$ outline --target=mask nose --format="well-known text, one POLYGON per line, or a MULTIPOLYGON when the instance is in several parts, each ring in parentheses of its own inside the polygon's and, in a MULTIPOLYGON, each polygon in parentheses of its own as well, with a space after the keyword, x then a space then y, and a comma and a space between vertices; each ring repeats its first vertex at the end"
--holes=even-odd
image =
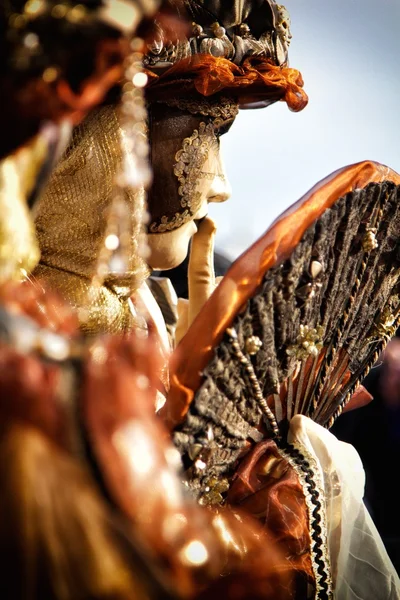
POLYGON ((221 203, 227 201, 231 197, 232 191, 229 182, 224 182, 223 186, 216 185, 211 196, 210 194, 207 200, 210 204, 212 202, 215 203, 221 203))
POLYGON ((207 195, 207 201, 219 203, 227 201, 232 195, 232 190, 231 185, 227 177, 222 164, 220 164, 220 168, 215 175, 207 195))

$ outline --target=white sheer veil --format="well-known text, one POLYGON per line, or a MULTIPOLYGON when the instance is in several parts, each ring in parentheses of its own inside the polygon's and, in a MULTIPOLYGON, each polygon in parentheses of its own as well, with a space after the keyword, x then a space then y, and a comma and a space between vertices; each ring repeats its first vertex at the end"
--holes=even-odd
POLYGON ((379 534, 363 501, 365 478, 365 474, 359 455, 353 446, 340 441, 327 430, 305 416, 297 415, 291 420, 288 441, 300 450, 314 458, 321 480, 325 497, 328 548, 330 556, 335 600, 393 600, 400 599, 400 580, 388 555, 379 534))

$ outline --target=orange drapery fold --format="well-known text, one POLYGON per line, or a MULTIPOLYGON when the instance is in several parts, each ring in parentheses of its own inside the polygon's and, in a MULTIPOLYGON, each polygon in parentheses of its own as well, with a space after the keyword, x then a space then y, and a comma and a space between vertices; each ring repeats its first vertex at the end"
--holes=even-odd
POLYGON ((163 88, 165 94, 168 89, 170 94, 176 91, 177 96, 183 90, 196 92, 206 97, 221 93, 235 96, 239 98, 245 95, 247 99, 254 101, 260 100, 285 101, 290 109, 295 112, 302 110, 308 103, 308 98, 303 88, 303 80, 299 71, 288 67, 281 67, 274 65, 270 59, 254 56, 247 58, 240 67, 227 59, 206 54, 198 54, 180 61, 159 75, 151 71, 146 71, 149 78, 148 90, 163 88))

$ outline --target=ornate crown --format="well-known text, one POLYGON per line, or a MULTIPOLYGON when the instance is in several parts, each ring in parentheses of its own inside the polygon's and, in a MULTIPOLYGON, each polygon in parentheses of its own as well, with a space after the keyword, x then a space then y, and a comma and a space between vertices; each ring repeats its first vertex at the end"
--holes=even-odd
MULTIPOLYGON (((182 4, 186 10, 188 18, 193 18, 191 35, 173 41, 167 40, 163 30, 158 24, 154 41, 149 45, 145 63, 150 68, 166 68, 183 59, 199 54, 206 54, 227 59, 240 66, 245 58, 251 56, 260 56, 271 59, 276 65, 287 65, 288 48, 292 36, 290 30, 290 17, 285 7, 277 4, 272 0, 264 0, 260 3, 233 3, 231 7, 220 5, 215 2, 195 2, 188 0, 182 4)), ((182 9, 178 9, 180 17, 183 13, 182 9)))

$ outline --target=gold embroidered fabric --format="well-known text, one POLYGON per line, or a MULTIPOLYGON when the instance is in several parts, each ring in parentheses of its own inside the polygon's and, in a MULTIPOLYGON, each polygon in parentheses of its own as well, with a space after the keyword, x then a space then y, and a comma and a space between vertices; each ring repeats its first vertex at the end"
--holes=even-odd
POLYGON ((176 98, 166 99, 160 102, 172 107, 175 107, 183 111, 186 111, 194 115, 210 116, 215 119, 219 119, 223 121, 236 118, 239 111, 239 107, 238 102, 233 99, 224 97, 219 97, 217 101, 198 96, 200 98, 176 98))
POLYGON ((174 173, 179 182, 179 187, 178 192, 181 199, 180 204, 184 211, 175 213, 174 217, 162 216, 159 222, 155 221, 149 227, 150 233, 161 233, 175 229, 190 221, 196 213, 201 203, 202 194, 197 189, 199 182, 203 177, 202 168, 213 145, 218 143, 215 133, 214 124, 201 122, 198 130, 196 129, 190 137, 184 139, 182 148, 177 153, 175 157, 174 173))
POLYGON ((3 159, 0 163, 0 208, 1 212, 0 225, 0 283, 11 279, 20 279, 34 268, 39 259, 39 250, 26 201, 27 197, 32 190, 39 170, 46 156, 47 146, 42 138, 38 135, 32 143, 19 150, 14 154, 3 159))
POLYGON ((95 285, 92 280, 97 270, 99 254, 104 245, 108 214, 114 197, 115 176, 120 172, 122 160, 121 140, 123 133, 114 107, 108 105, 91 114, 74 132, 71 144, 56 169, 37 207, 35 220, 41 252, 41 261, 34 273, 38 278, 46 280, 53 288, 58 290, 71 305, 77 308, 82 330, 89 334, 107 332, 114 333, 126 331, 137 325, 137 320, 131 309, 129 297, 148 275, 148 268, 139 256, 139 247, 142 230, 142 215, 145 200, 144 193, 135 193, 125 190, 125 201, 129 208, 131 238, 126 272, 120 275, 107 275, 102 286, 95 285))

